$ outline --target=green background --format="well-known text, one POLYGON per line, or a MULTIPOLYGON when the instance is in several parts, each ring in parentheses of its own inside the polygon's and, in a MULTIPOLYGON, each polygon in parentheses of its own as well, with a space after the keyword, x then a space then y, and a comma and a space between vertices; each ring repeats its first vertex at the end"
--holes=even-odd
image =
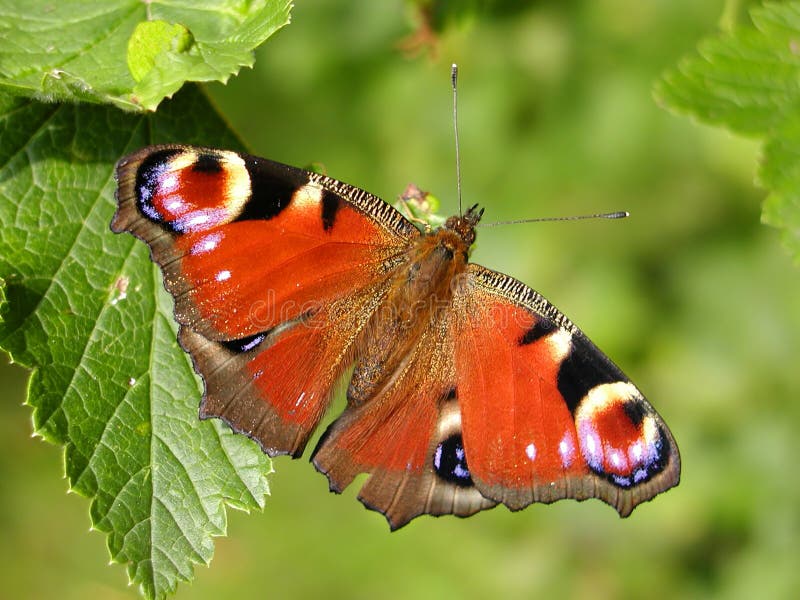
MULTIPOLYGON (((228 83, 207 88, 222 112, 255 153, 300 166, 319 161, 331 175, 391 200, 411 181, 439 195, 446 213, 456 212, 449 64, 460 63, 460 124, 464 200, 486 206, 485 221, 618 210, 631 211, 628 221, 520 225, 481 229, 473 260, 522 279, 554 302, 632 377, 667 421, 680 445, 684 467, 681 485, 621 521, 612 509, 596 501, 531 507, 515 515, 500 507, 465 520, 422 518, 391 535, 382 516, 363 510, 352 487, 342 497, 327 493, 327 482, 304 460, 276 459, 270 500, 263 514, 230 513, 229 537, 219 539, 211 569, 198 567, 196 582, 179 586, 178 598, 274 597, 281 598, 529 598, 543 594, 581 598, 656 597, 796 597, 800 592, 800 484, 797 477, 800 314, 800 280, 775 231, 758 224, 762 192, 752 185, 759 145, 666 113, 651 98, 652 81, 719 26, 724 2, 603 0, 576 2, 495 3, 493 12, 464 18, 441 37, 435 55, 407 56, 397 48, 414 26, 408 6, 400 1, 352 2, 317 0, 297 3, 291 23, 258 51, 256 66, 228 83)), ((30 439, 29 409, 23 407, 25 373, 3 366, 0 411, 0 595, 15 598, 132 598, 122 567, 108 567, 104 536, 88 533, 88 501, 66 493, 60 449, 30 439)))

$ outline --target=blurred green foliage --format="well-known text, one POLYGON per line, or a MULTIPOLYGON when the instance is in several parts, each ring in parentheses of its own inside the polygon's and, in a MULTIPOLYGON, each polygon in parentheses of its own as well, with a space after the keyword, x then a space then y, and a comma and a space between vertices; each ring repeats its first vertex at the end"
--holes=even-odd
MULTIPOLYGON (((447 213, 456 210, 448 65, 459 62, 464 201, 485 204, 488 220, 628 209, 633 216, 625 221, 525 225, 482 229, 473 260, 522 279, 551 299, 627 371, 668 422, 681 448, 684 469, 681 485, 621 521, 613 510, 598 502, 535 506, 515 515, 500 507, 465 520, 422 518, 392 535, 381 516, 363 510, 351 488, 342 497, 327 493, 326 480, 304 461, 278 460, 267 507, 262 515, 231 514, 228 538, 220 539, 211 569, 198 568, 196 582, 179 588, 178 598, 236 598, 247 595, 299 598, 532 598, 540 595, 596 599, 627 597, 796 597, 800 592, 800 485, 796 473, 799 374, 795 364, 800 338, 800 281, 774 231, 758 224, 762 192, 753 186, 757 144, 666 114, 650 98, 651 83, 702 37, 741 13, 743 2, 597 0, 569 3, 539 0, 514 11, 492 11, 457 19, 440 33, 434 51, 412 58, 397 49, 417 23, 412 5, 396 1, 354 3, 320 0, 296 5, 292 22, 257 52, 256 69, 208 90, 221 111, 256 153, 291 164, 323 163, 328 173, 391 200, 411 181, 437 194, 447 213)), ((23 408, 24 372, 5 366, 0 373, 5 401, 0 404, 0 579, 7 598, 128 598, 122 569, 108 567, 103 535, 88 535, 87 501, 67 495, 59 449, 30 440, 29 409, 23 408)))
POLYGON ((769 2, 761 6, 754 6, 748 15, 753 26, 734 27, 720 35, 704 39, 698 46, 697 53, 685 56, 675 68, 666 72, 654 89, 657 101, 679 113, 690 115, 705 123, 721 125, 735 132, 763 139, 764 144, 757 177, 759 184, 770 192, 762 211, 762 221, 783 230, 782 238, 788 251, 792 252, 796 262, 800 265, 800 170, 797 166, 797 156, 800 151, 800 129, 797 111, 800 68, 797 58, 800 29, 800 2, 769 2))

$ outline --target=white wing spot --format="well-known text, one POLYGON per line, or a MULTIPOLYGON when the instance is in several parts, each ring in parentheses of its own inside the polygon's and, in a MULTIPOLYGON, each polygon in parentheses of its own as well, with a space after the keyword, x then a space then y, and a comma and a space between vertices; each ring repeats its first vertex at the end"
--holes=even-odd
POLYGON ((575 449, 574 441, 567 432, 559 443, 559 452, 564 468, 570 467, 574 459, 575 449))
POLYGON ((319 185, 309 182, 296 190, 292 198, 292 204, 298 207, 314 207, 318 205, 322 202, 323 190, 319 185))
POLYGON ((631 456, 634 460, 634 462, 639 463, 642 459, 644 453, 641 441, 637 441, 631 445, 629 451, 631 456))
POLYGON ((536 456, 536 448, 534 444, 533 443, 529 443, 526 447, 525 449, 525 453, 529 460, 534 461, 536 456))
POLYGON ((596 453, 597 447, 596 449, 595 439, 594 435, 589 434, 585 438, 585 442, 587 450, 590 455, 594 456, 596 453))
POLYGON ((193 245, 190 251, 192 255, 202 254, 214 250, 222 239, 222 234, 217 231, 206 236, 193 245))
MULTIPOLYGON (((172 192, 178 188, 178 179, 175 173, 171 173, 164 177, 161 181, 159 185, 162 192, 172 192)), ((169 208, 172 208, 173 204, 171 202, 169 208)), ((179 206, 181 201, 177 201, 179 206)))
POLYGON ((615 449, 610 452, 609 459, 613 467, 617 469, 622 469, 623 465, 623 458, 618 450, 615 449))

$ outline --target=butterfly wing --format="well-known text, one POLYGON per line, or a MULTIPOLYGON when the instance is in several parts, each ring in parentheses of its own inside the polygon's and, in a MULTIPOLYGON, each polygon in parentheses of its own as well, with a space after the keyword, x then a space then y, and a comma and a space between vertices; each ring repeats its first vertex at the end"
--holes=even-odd
POLYGON ((627 516, 636 505, 679 483, 680 459, 676 443, 664 422, 636 387, 579 329, 539 294, 513 278, 472 264, 455 293, 453 327, 456 385, 461 409, 464 448, 470 476, 483 496, 517 510, 533 502, 551 502, 564 498, 586 499, 596 497, 614 506, 622 516, 627 516))
POLYGON ((175 299, 175 317, 180 325, 179 340, 191 356, 206 385, 200 416, 221 416, 236 430, 254 437, 269 454, 300 454, 329 402, 332 387, 353 358, 353 341, 384 292, 387 275, 402 258, 405 248, 420 232, 388 204, 364 191, 324 176, 255 157, 220 150, 171 145, 147 147, 121 160, 117 167, 119 205, 111 229, 130 232, 150 245, 152 258, 163 270, 165 286, 175 299))
MULTIPOLYGON (((370 474, 357 496, 367 507, 385 514, 393 531, 420 514, 469 516, 480 510, 495 506, 496 502, 481 495, 473 485, 466 470, 461 442, 461 415, 454 389, 453 340, 450 334, 449 313, 444 313, 426 328, 401 366, 389 379, 389 384, 363 401, 354 396, 351 384, 346 411, 329 427, 311 458, 315 466, 328 477, 332 491, 340 492, 351 483, 357 474, 370 474)), ((367 367, 368 358, 356 364, 356 372, 367 367)))

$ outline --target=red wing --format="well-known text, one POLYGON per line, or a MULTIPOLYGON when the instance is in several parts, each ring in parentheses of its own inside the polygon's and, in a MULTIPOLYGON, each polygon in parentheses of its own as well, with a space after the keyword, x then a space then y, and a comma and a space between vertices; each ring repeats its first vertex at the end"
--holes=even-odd
POLYGON ((564 498, 585 499, 595 496, 614 506, 625 517, 638 504, 677 484, 680 470, 679 452, 669 429, 641 393, 615 365, 565 317, 537 293, 512 278, 472 264, 469 273, 454 299, 453 333, 455 341, 456 387, 462 411, 464 449, 470 474, 481 494, 516 510, 535 502, 550 502, 564 498))
POLYGON ((328 477, 331 489, 340 493, 360 473, 371 474, 359 492, 359 498, 366 506, 384 514, 394 530, 422 514, 468 516, 480 510, 493 507, 496 503, 482 496, 473 486, 466 468, 461 440, 461 417, 453 386, 452 347, 448 326, 441 322, 431 324, 422 335, 405 364, 387 386, 364 402, 348 397, 348 408, 329 428, 319 443, 312 457, 315 466, 328 477))
POLYGON ((119 207, 111 226, 114 231, 129 231, 150 245, 152 258, 162 267, 166 288, 175 298, 175 316, 181 326, 180 339, 207 384, 201 414, 223 417, 237 430, 256 438, 269 453, 300 453, 328 403, 331 388, 351 360, 353 341, 384 291, 387 275, 419 232, 396 211, 375 196, 327 177, 262 159, 226 151, 180 146, 158 146, 143 149, 120 161, 117 168, 119 207))

